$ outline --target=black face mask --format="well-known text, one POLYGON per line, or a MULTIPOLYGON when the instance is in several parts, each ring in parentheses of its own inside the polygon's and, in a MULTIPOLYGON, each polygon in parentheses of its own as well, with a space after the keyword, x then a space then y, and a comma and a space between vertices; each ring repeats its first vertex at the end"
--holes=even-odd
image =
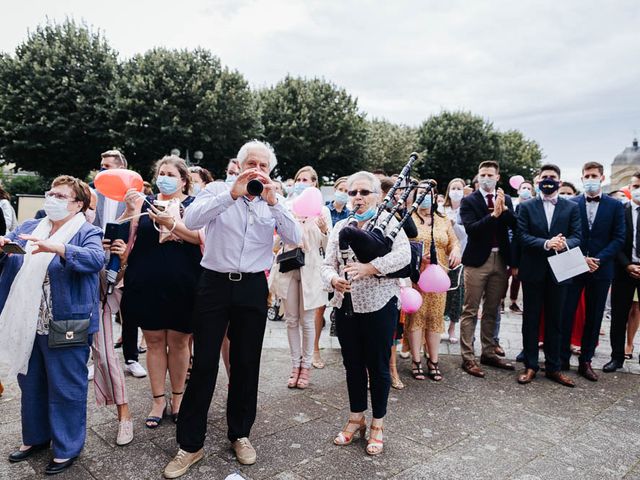
POLYGON ((557 180, 550 178, 546 178, 541 180, 538 185, 540 190, 542 194, 547 195, 551 195, 556 192, 559 188, 560 184, 557 180))

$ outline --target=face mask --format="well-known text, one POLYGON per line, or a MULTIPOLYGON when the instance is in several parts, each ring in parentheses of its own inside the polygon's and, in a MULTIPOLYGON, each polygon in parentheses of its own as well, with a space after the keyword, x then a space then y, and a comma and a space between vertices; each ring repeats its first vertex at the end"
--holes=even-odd
POLYGON ((363 222, 369 220, 374 216, 376 209, 372 207, 363 213, 361 214, 357 213, 356 212, 354 216, 355 218, 358 222, 363 222))
POLYGON ((530 199, 532 196, 531 191, 526 189, 523 189, 519 194, 520 199, 525 200, 530 199))
POLYGON ((427 195, 422 201, 420 204, 420 208, 424 209, 428 209, 430 210, 432 206, 432 199, 430 195, 427 195))
POLYGON ((636 203, 640 203, 640 188, 636 188, 638 189, 631 190, 631 194, 632 198, 636 203))
POLYGON ((587 180, 583 180, 583 184, 585 192, 593 194, 599 192, 600 190, 601 185, 601 181, 600 180, 590 179, 585 179, 587 180))
POLYGON ((575 196, 569 193, 561 193, 563 194, 559 194, 559 196, 566 199, 570 199, 574 197, 575 196))
POLYGON ((236 183, 235 182, 237 178, 237 175, 231 174, 227 174, 225 181, 225 183, 230 184, 236 183))
POLYGON ((96 211, 91 209, 87 209, 85 212, 85 216, 87 220, 90 224, 93 224, 95 220, 96 215, 96 211))
POLYGON ((439 201, 437 208, 437 212, 442 213, 444 213, 444 203, 440 203, 439 201))
POLYGON ((199 193, 202 189, 200 184, 193 184, 191 190, 192 195, 195 196, 199 193))
POLYGON ((545 178, 539 182, 539 186, 541 193, 548 196, 554 194, 558 190, 560 185, 558 181, 554 179, 550 178, 545 178))
POLYGON ((493 191, 497 183, 497 180, 492 178, 491 178, 484 177, 479 179, 479 184, 484 191, 489 192, 493 191))
POLYGON ((629 199, 625 196, 626 197, 619 198, 619 200, 623 205, 627 205, 625 204, 629 203, 629 199))
POLYGON ((348 202, 348 194, 345 192, 336 191, 334 195, 334 198, 335 202, 344 205, 348 202))
POLYGON ((541 193, 541 191, 539 185, 535 185, 534 189, 536 193, 536 195, 540 195, 541 193))
POLYGON ((68 205, 68 201, 64 199, 58 199, 51 197, 45 200, 43 207, 47 216, 50 220, 55 221, 61 220, 65 218, 71 214, 67 207, 68 205))
POLYGON ((156 184, 161 193, 165 195, 171 195, 175 193, 178 189, 178 177, 171 177, 164 175, 159 175, 156 180, 156 184))
POLYGON ((301 182, 294 184, 293 191, 294 194, 297 195, 301 194, 305 189, 309 187, 309 185, 301 182))
POLYGON ((464 192, 461 190, 452 190, 449 192, 449 196, 451 200, 456 201, 456 202, 461 200, 464 196, 464 192))
POLYGON ((103 172, 104 171, 108 169, 105 167, 100 167, 99 172, 103 172))

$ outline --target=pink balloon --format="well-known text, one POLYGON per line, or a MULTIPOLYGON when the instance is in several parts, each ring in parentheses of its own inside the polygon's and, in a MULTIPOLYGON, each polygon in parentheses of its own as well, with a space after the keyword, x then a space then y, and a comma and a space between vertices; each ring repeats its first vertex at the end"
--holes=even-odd
POLYGON ((400 298, 402 311, 409 314, 414 313, 419 310, 422 304, 423 300, 422 295, 416 290, 410 287, 401 288, 400 298))
POLYGON ((515 175, 510 178, 509 183, 511 187, 517 190, 521 184, 525 181, 524 177, 521 175, 515 175))
POLYGON ((421 274, 418 283, 419 288, 426 293, 442 293, 447 291, 451 285, 450 278, 443 268, 438 265, 433 264, 429 264, 425 270, 421 274))
POLYGON ((316 217, 320 216, 322 212, 323 200, 322 194, 319 189, 312 187, 308 187, 294 200, 292 209, 295 214, 301 217, 316 217))

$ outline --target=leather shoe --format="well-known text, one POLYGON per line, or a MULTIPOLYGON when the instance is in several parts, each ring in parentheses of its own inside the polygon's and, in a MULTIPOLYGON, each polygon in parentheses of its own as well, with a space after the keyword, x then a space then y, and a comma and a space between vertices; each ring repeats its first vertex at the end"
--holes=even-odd
POLYGON ((506 370, 511 370, 511 371, 515 370, 515 366, 511 363, 509 363, 499 358, 495 357, 481 357, 480 362, 481 364, 490 366, 506 370))
POLYGON ((596 373, 592 370, 591 362, 581 362, 578 368, 578 373, 585 378, 589 380, 594 382, 598 381, 598 377, 596 373))
POLYGON ((535 370, 530 368, 526 368, 522 374, 518 376, 518 380, 517 378, 518 383, 523 385, 526 384, 530 383, 536 376, 536 372, 535 370))
POLYGON ((485 373, 478 365, 475 361, 471 360, 465 360, 462 364, 462 369, 467 373, 473 376, 480 378, 485 378, 485 373))
POLYGON ((52 475, 60 473, 66 470, 71 467, 75 460, 75 458, 72 458, 64 462, 56 462, 52 459, 45 468, 45 473, 48 475, 52 475))
POLYGON ((552 372, 547 371, 545 374, 546 377, 564 386, 572 388, 575 387, 575 383, 567 376, 558 371, 552 372))
POLYGON ((623 361, 612 359, 602 367, 603 372, 608 373, 614 372, 619 369, 624 367, 623 366, 623 361))
POLYGON ((499 356, 501 357, 505 357, 506 354, 503 348, 499 345, 497 345, 494 349, 494 353, 499 356))
POLYGON ((17 463, 25 460, 33 454, 39 451, 49 448, 50 444, 48 441, 48 443, 37 445, 32 446, 28 449, 24 451, 18 450, 10 454, 8 458, 10 462, 17 463))

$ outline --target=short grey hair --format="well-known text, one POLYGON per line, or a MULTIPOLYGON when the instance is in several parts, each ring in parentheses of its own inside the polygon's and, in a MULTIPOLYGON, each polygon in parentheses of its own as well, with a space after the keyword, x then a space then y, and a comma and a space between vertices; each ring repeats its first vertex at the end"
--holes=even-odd
POLYGON ((360 171, 355 173, 348 177, 347 182, 347 189, 351 191, 351 186, 357 181, 364 180, 369 182, 371 186, 372 192, 379 193, 381 190, 381 184, 380 179, 371 173, 367 171, 360 171))
POLYGON ((237 159, 240 165, 242 165, 248 156, 251 151, 260 151, 266 154, 269 160, 269 171, 271 172, 276 167, 278 162, 272 146, 268 143, 257 140, 254 139, 244 144, 240 149, 237 155, 237 159))

